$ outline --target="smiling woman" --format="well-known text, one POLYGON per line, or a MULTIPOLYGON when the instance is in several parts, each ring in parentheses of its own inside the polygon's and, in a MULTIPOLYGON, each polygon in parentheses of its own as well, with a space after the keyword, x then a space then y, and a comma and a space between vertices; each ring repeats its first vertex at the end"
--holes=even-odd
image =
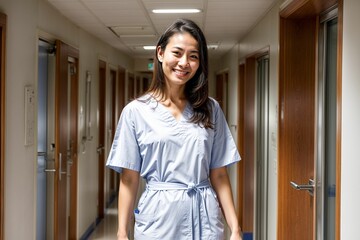
POLYGON ((156 58, 154 62, 154 72, 151 86, 145 94, 127 105, 122 112, 108 160, 107 166, 122 173, 119 192, 118 239, 127 240, 130 219, 133 213, 135 218, 134 235, 136 240, 163 239, 212 239, 221 240, 225 239, 223 217, 231 229, 231 240, 240 240, 241 236, 232 196, 231 188, 226 167, 239 161, 240 157, 224 116, 218 103, 208 96, 208 60, 206 40, 201 30, 194 22, 184 19, 179 19, 172 24, 159 39, 156 49, 156 58), (132 214, 140 176, 146 180, 147 186, 132 214))

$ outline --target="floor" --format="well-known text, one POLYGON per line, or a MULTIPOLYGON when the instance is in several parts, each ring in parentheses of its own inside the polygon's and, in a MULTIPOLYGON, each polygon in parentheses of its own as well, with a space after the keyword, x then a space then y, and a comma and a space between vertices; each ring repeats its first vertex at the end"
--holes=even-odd
POLYGON ((99 223, 93 232, 88 239, 89 240, 109 240, 116 239, 117 227, 117 202, 116 200, 112 202, 112 204, 105 211, 105 216, 103 220, 99 223))

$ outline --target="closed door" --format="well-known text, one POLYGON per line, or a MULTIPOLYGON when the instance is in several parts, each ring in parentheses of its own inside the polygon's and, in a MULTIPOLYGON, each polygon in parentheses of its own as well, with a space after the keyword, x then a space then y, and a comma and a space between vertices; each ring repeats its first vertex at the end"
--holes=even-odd
MULTIPOLYGON (((278 239, 291 239, 295 240, 312 239, 340 239, 335 237, 339 229, 335 222, 339 221, 339 215, 334 214, 338 203, 335 191, 338 187, 339 172, 334 168, 338 161, 338 145, 341 133, 337 129, 339 112, 337 95, 339 78, 337 73, 340 60, 336 53, 340 47, 336 37, 340 35, 336 26, 339 20, 334 13, 331 18, 323 18, 322 15, 327 15, 337 7, 336 1, 318 1, 319 5, 314 5, 312 1, 301 0, 302 4, 291 2, 282 9, 280 21, 280 68, 279 91, 279 139, 278 170, 279 174, 278 183, 278 239)), ((339 13, 342 8, 341 2, 339 2, 339 13)))
POLYGON ((76 157, 77 148, 76 144, 77 138, 76 136, 77 128, 77 73, 78 51, 75 49, 59 41, 56 41, 56 69, 55 92, 55 170, 56 168, 54 183, 54 233, 55 239, 61 239, 76 238, 76 197, 74 187, 74 183, 76 188, 76 175, 72 176, 74 165, 76 162, 76 157))
POLYGON ((227 103, 228 105, 228 98, 227 100, 228 94, 228 74, 227 72, 223 72, 216 75, 216 83, 215 98, 219 103, 223 111, 226 118, 228 117, 228 108, 227 103))

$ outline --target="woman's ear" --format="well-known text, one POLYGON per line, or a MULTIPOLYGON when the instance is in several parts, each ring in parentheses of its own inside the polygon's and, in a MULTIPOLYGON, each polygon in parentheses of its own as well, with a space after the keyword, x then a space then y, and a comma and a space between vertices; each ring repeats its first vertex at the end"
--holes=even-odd
POLYGON ((160 46, 158 46, 157 49, 157 57, 159 62, 162 62, 163 60, 163 51, 162 51, 160 46))

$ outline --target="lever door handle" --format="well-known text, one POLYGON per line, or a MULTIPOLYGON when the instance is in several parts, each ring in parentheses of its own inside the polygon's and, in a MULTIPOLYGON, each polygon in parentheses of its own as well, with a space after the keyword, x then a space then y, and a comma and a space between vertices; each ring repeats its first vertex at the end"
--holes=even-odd
POLYGON ((313 196, 315 184, 314 185, 314 181, 315 180, 309 179, 309 183, 307 184, 298 184, 292 181, 290 183, 293 188, 297 190, 305 190, 309 192, 311 196, 313 196))
POLYGON ((99 146, 97 149, 97 153, 100 154, 104 151, 105 147, 103 146, 99 146))

